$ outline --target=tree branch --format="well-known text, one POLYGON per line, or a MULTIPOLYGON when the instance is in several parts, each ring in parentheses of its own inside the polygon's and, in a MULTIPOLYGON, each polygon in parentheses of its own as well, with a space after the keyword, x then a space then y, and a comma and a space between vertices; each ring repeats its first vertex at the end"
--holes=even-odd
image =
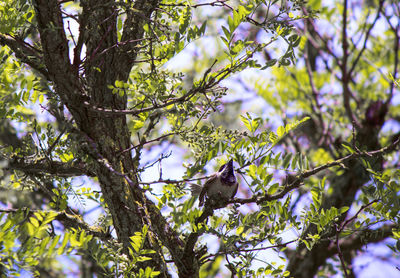
POLYGON ((237 198, 229 201, 229 203, 237 203, 241 204, 252 203, 254 202, 258 204, 266 201, 270 201, 277 200, 282 198, 289 192, 296 188, 300 187, 304 179, 314 175, 317 173, 329 168, 336 166, 343 166, 347 162, 354 159, 368 157, 379 156, 389 152, 394 151, 400 142, 400 135, 396 140, 389 145, 378 150, 367 152, 363 152, 353 153, 342 158, 326 164, 320 166, 310 170, 305 171, 301 173, 296 176, 293 182, 283 188, 280 192, 273 195, 267 194, 263 196, 254 196, 250 198, 245 199, 237 198))
MULTIPOLYGON (((196 8, 204 6, 213 6, 211 7, 218 6, 223 7, 227 5, 224 3, 229 1, 227 0, 216 0, 216 1, 204 3, 202 3, 190 5, 191 8, 196 8)), ((161 3, 160 5, 162 6, 185 7, 189 5, 188 3, 183 3, 169 4, 165 4, 161 3)))
POLYGON ((14 53, 17 58, 22 62, 28 64, 32 68, 39 72, 49 80, 49 74, 45 66, 42 61, 42 58, 36 49, 31 46, 25 42, 9 35, 0 34, 0 44, 8 46, 14 53))
MULTIPOLYGON (((189 265, 196 266, 198 259, 204 255, 205 251, 203 248, 195 252, 194 248, 197 241, 200 236, 205 232, 204 228, 199 228, 198 224, 204 221, 208 222, 207 221, 208 218, 213 215, 215 209, 224 208, 228 203, 224 200, 207 199, 202 213, 195 221, 196 226, 195 231, 191 232, 187 238, 183 251, 182 257, 182 261, 184 265, 189 265)), ((192 275, 195 273, 195 269, 191 269, 189 273, 185 273, 185 275, 192 275)), ((192 277, 190 276, 184 276, 187 277, 192 277)))
POLYGON ((43 53, 44 60, 48 73, 49 79, 54 82, 55 91, 60 96, 61 100, 68 108, 72 114, 78 126, 85 130, 90 130, 92 127, 91 121, 88 119, 82 106, 85 97, 79 79, 70 63, 68 41, 64 29, 62 14, 57 0, 33 0, 34 4, 43 53))
POLYGON ((342 251, 341 250, 339 242, 339 236, 340 234, 338 226, 335 223, 336 233, 335 243, 338 255, 343 269, 344 275, 346 278, 350 277, 348 275, 346 266, 342 251))
POLYGON ((44 54, 44 60, 52 81, 58 81, 62 76, 58 75, 62 73, 64 74, 70 70, 69 51, 68 43, 64 29, 62 14, 58 2, 54 0, 34 0, 34 6, 36 11, 40 37, 44 54))
POLYGON ((380 0, 378 10, 375 18, 371 25, 369 27, 365 35, 365 37, 362 49, 361 49, 353 63, 349 71, 348 70, 348 75, 351 76, 359 60, 366 49, 367 44, 370 34, 378 19, 379 19, 382 8, 384 1, 385 0, 380 0))
MULTIPOLYGON (((398 226, 394 224, 389 225, 385 225, 375 230, 371 229, 365 229, 352 235, 342 239, 339 243, 341 248, 342 252, 353 250, 358 250, 367 244, 379 242, 387 238, 392 235, 392 229, 398 226)), ((336 246, 330 246, 327 250, 327 258, 331 257, 337 254, 338 251, 336 246)))
POLYGON ((315 102, 315 108, 311 100, 311 104, 312 108, 314 108, 318 118, 320 126, 321 126, 322 134, 319 144, 326 143, 326 136, 327 130, 325 126, 325 123, 323 119, 321 109, 321 105, 319 102, 319 93, 315 85, 313 78, 313 74, 309 58, 307 54, 305 54, 305 56, 306 68, 309 79, 309 83, 311 87, 313 98, 315 102))
POLYGON ((84 105, 85 105, 90 109, 96 112, 109 114, 114 115, 131 115, 135 116, 140 114, 158 109, 164 108, 170 105, 186 101, 193 97, 197 92, 201 91, 199 87, 196 87, 191 90, 184 95, 178 98, 175 98, 167 102, 162 104, 158 104, 140 109, 133 110, 129 109, 108 109, 99 107, 95 107, 89 103, 84 101, 84 105))
POLYGON ((214 78, 211 78, 207 81, 208 76, 216 62, 215 60, 214 62, 205 72, 200 82, 200 85, 191 89, 185 94, 180 97, 174 98, 168 101, 161 104, 155 104, 151 106, 138 109, 134 110, 128 109, 109 109, 97 107, 92 106, 89 102, 84 102, 84 104, 90 109, 97 112, 110 114, 115 115, 131 115, 135 116, 143 113, 159 109, 167 107, 174 104, 183 102, 188 101, 195 95, 200 92, 203 92, 211 88, 216 84, 214 78))
POLYGON ((111 234, 103 232, 99 229, 92 228, 92 227, 83 221, 79 217, 63 212, 54 211, 32 210, 28 208, 21 208, 17 209, 10 208, 6 209, 0 209, 0 213, 17 213, 23 211, 28 211, 28 217, 32 217, 34 213, 53 213, 51 214, 57 213, 54 219, 59 221, 63 223, 63 225, 69 228, 81 229, 85 231, 87 234, 92 235, 102 240, 108 240, 112 239, 111 234))
POLYGON ((25 161, 22 159, 14 159, 9 162, 8 166, 3 169, 8 170, 18 170, 23 172, 27 174, 47 174, 54 175, 62 177, 70 177, 86 175, 87 176, 92 176, 96 175, 85 167, 87 166, 83 163, 67 163, 56 161, 41 160, 32 162, 25 161))
POLYGON ((121 45, 117 57, 119 73, 119 80, 127 80, 131 69, 137 57, 137 51, 135 51, 136 46, 139 44, 144 35, 144 30, 143 26, 148 23, 150 23, 150 18, 152 14, 156 9, 159 5, 160 0, 137 0, 132 7, 127 8, 127 17, 124 23, 122 36, 121 37, 121 42, 132 42, 125 44, 121 45))
POLYGON ((349 55, 348 50, 347 23, 348 1, 344 0, 343 7, 343 15, 342 38, 342 46, 343 54, 341 66, 342 76, 343 103, 348 117, 351 123, 355 123, 354 124, 358 129, 362 127, 358 120, 353 113, 352 109, 350 105, 350 93, 349 82, 351 75, 349 71, 348 73, 347 66, 347 62, 349 55))
MULTIPOLYGON (((394 40, 394 58, 393 73, 392 75, 394 80, 396 80, 397 76, 399 60, 400 37, 400 22, 398 22, 396 27, 392 25, 392 24, 389 18, 385 13, 384 15, 387 22, 394 34, 395 39, 394 40)), ((394 89, 395 85, 395 81, 391 81, 390 86, 390 90, 388 98, 386 102, 386 103, 390 103, 393 97, 394 89)))

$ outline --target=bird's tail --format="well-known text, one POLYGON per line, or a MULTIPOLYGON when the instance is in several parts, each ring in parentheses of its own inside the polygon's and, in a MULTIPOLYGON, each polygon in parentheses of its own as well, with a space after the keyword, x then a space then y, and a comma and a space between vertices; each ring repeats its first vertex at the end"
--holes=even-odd
POLYGON ((190 183, 190 187, 191 193, 192 196, 196 196, 200 195, 200 193, 202 190, 202 186, 194 183, 190 183))

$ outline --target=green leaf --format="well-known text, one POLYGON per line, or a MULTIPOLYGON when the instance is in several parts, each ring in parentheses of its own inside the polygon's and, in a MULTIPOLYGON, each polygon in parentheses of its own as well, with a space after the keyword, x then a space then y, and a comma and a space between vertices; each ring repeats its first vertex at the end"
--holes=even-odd
POLYGON ((347 142, 343 142, 342 144, 342 148, 343 147, 349 151, 351 153, 355 153, 355 150, 354 150, 352 145, 351 144, 347 142))
POLYGON ((73 247, 79 247, 80 245, 80 243, 77 237, 77 233, 73 233, 72 235, 71 233, 71 236, 69 240, 69 242, 72 248, 73 247))
POLYGON ((347 206, 343 206, 345 207, 341 207, 339 211, 339 214, 342 214, 348 211, 349 209, 349 207, 347 206))
POLYGON ((252 119, 249 119, 241 115, 240 116, 242 122, 249 131, 252 131, 251 120, 252 119))
POLYGON ((199 30, 199 34, 198 34, 199 36, 204 35, 206 29, 207 21, 204 21, 199 30))
POLYGON ((231 33, 230 32, 226 27, 222 26, 222 29, 225 35, 227 40, 229 41, 231 37, 231 33))
POLYGON ((228 40, 225 38, 221 36, 220 37, 221 39, 226 46, 228 48, 229 48, 229 44, 230 44, 228 40))
POLYGON ((30 219, 30 223, 36 228, 38 228, 40 225, 38 221, 35 217, 31 217, 30 219))
MULTIPOLYGON (((240 14, 235 10, 233 10, 233 22, 234 26, 233 24, 234 29, 236 29, 239 25, 241 22, 242 18, 240 14)), ((231 34, 234 31, 234 30, 231 30, 231 34)))
POLYGON ((34 104, 37 100, 40 92, 39 91, 34 89, 32 94, 31 96, 31 100, 34 104))
POLYGON ((234 21, 233 21, 232 17, 228 17, 228 25, 230 32, 228 32, 232 34, 236 28, 234 25, 234 21))
POLYGON ((268 194, 271 195, 272 195, 277 192, 277 191, 279 187, 279 183, 274 183, 276 184, 271 185, 268 190, 268 194))
POLYGON ((319 199, 320 195, 320 189, 318 187, 314 187, 311 189, 311 193, 313 202, 318 210, 319 206, 320 208, 320 204, 321 200, 319 199))
POLYGON ((275 65, 277 63, 277 59, 271 59, 267 61, 264 67, 261 68, 261 70, 264 70, 275 65))
POLYGON ((186 31, 189 25, 191 18, 191 11, 190 6, 186 6, 184 11, 179 20, 179 33, 183 35, 186 31))
POLYGON ((115 85, 116 88, 123 88, 124 84, 124 82, 120 80, 116 80, 114 85, 115 85))
POLYGON ((121 31, 122 29, 122 18, 120 17, 118 17, 117 26, 118 31, 121 31))
POLYGON ((142 27, 145 32, 149 34, 150 33, 150 29, 148 24, 147 23, 142 26, 144 27, 142 27))
POLYGON ((144 121, 138 120, 134 120, 132 121, 133 123, 133 129, 136 130, 137 130, 141 129, 144 125, 144 121))
POLYGON ((44 95, 42 94, 40 94, 38 100, 39 98, 39 102, 41 105, 44 101, 44 95))
POLYGON ((42 222, 43 225, 45 225, 53 221, 58 215, 58 213, 54 211, 50 211, 48 212, 47 212, 45 217, 43 221, 42 222))
POLYGON ((257 166, 255 165, 250 165, 249 168, 249 175, 254 179, 256 179, 257 166))
POLYGON ((278 137, 282 137, 285 133, 285 128, 283 126, 279 126, 277 130, 277 133, 278 137))
POLYGON ((29 100, 30 92, 26 90, 25 91, 24 89, 22 98, 25 103, 27 103, 29 100))
POLYGON ((300 154, 301 155, 300 153, 296 153, 296 154, 293 159, 291 163, 291 170, 295 170, 296 167, 299 159, 300 154))
POLYGON ((68 162, 73 160, 74 158, 72 153, 62 153, 60 156, 61 161, 64 162, 68 162))
POLYGON ((278 137, 274 132, 270 132, 268 136, 269 136, 269 141, 270 139, 271 143, 276 143, 276 142, 278 138, 278 137))
POLYGON ((265 186, 269 184, 271 181, 273 177, 273 174, 268 174, 265 178, 264 180, 264 184, 265 186))
POLYGON ((291 161, 292 155, 291 153, 288 153, 285 157, 282 163, 282 165, 283 169, 287 169, 289 166, 291 161))
POLYGON ((51 239, 48 235, 47 237, 44 237, 41 241, 39 249, 39 252, 37 252, 41 255, 44 254, 47 250, 45 252, 45 248, 46 248, 48 243, 49 243, 51 239))
POLYGON ((50 256, 53 252, 58 243, 61 236, 60 235, 56 235, 52 240, 52 241, 47 251, 47 252, 50 256))
POLYGON ((68 242, 70 237, 71 237, 71 234, 69 233, 65 233, 64 236, 63 240, 60 247, 59 247, 57 251, 58 255, 62 255, 64 253, 65 249, 66 246, 68 242))

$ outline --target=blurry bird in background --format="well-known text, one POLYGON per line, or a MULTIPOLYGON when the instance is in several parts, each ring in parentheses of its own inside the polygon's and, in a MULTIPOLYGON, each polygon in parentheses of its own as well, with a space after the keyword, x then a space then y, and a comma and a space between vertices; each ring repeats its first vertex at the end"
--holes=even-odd
POLYGON ((238 188, 238 183, 234 173, 233 164, 232 158, 229 162, 221 166, 218 171, 214 174, 205 182, 204 187, 196 184, 191 184, 192 197, 199 195, 199 206, 203 206, 205 201, 206 194, 208 198, 221 198, 229 200, 235 196, 237 192, 238 188))

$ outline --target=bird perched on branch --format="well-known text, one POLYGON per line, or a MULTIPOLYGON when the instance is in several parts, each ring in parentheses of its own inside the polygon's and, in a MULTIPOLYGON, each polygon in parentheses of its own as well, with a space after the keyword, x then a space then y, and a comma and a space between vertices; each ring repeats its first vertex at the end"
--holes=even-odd
POLYGON ((199 185, 195 184, 191 184, 192 195, 195 196, 199 195, 199 206, 203 206, 205 199, 205 194, 209 198, 218 198, 229 199, 233 198, 236 194, 238 189, 238 183, 234 173, 233 164, 232 158, 229 162, 221 166, 218 171, 209 178, 205 183, 203 187, 199 185))

